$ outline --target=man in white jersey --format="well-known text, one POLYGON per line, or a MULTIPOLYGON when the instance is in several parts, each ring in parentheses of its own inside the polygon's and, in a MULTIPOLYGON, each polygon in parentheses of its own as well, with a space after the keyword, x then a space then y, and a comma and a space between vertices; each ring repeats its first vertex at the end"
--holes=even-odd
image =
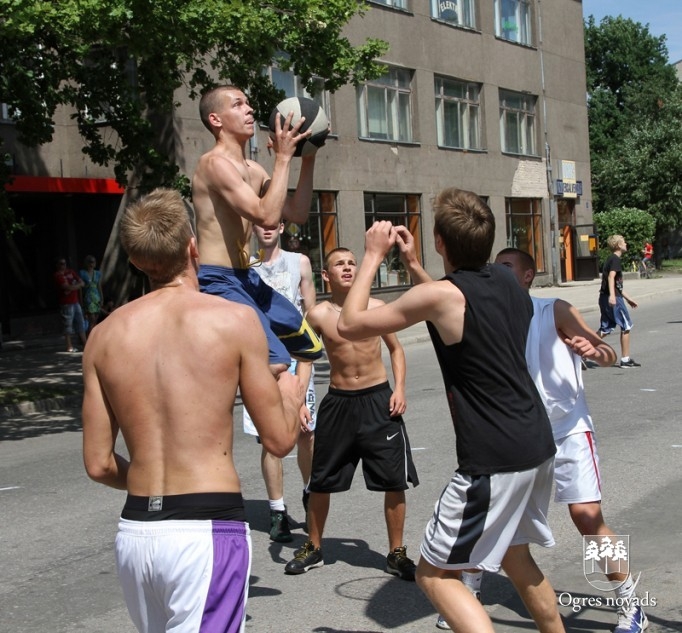
MULTIPOLYGON (((578 310, 562 299, 543 299, 532 297, 534 314, 530 325, 526 348, 528 368, 542 398, 550 420, 557 449, 555 460, 555 501, 567 504, 571 518, 581 535, 615 536, 606 524, 601 509, 601 482, 594 432, 594 425, 587 405, 582 377, 581 358, 591 360, 603 367, 613 366, 617 358, 616 352, 588 327, 578 310)), ((616 572, 607 574, 619 599, 618 623, 613 633, 639 633, 648 627, 648 621, 635 596, 635 583, 629 574, 616 572)), ((535 262, 529 254, 518 249, 506 248, 498 254, 495 261, 510 268, 523 288, 530 290, 536 271, 535 262)))
MULTIPOLYGON (((258 257, 252 256, 253 268, 262 280, 293 303, 303 316, 316 304, 316 294, 311 265, 308 257, 302 254, 280 249, 280 237, 285 227, 281 221, 277 228, 266 228, 254 226, 254 234, 258 242, 259 250, 258 257)), ((292 537, 283 497, 283 466, 282 459, 270 453, 263 447, 261 457, 261 467, 270 505, 270 538, 277 542, 291 542, 292 537)), ((303 479, 303 503, 306 514, 309 494, 306 488, 311 473, 314 430, 316 422, 314 376, 311 363, 311 369, 306 398, 308 412, 306 421, 302 421, 297 447, 297 463, 303 479)), ((244 432, 257 436, 257 431, 251 420, 248 410, 244 408, 243 412, 244 432)), ((293 359, 288 372, 295 374, 298 361, 293 359)))

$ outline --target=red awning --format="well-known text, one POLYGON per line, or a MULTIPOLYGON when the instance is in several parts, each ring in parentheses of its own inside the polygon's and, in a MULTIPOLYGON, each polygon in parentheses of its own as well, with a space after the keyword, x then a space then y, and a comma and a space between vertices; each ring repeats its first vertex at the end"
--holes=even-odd
POLYGON ((110 194, 123 194, 125 190, 114 179, 96 178, 70 178, 35 176, 11 176, 12 182, 4 186, 7 192, 56 193, 110 194))

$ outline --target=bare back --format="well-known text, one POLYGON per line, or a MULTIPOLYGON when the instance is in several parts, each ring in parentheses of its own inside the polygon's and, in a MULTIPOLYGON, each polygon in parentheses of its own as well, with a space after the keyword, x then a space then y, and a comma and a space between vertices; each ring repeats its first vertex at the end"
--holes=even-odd
MULTIPOLYGON (((341 336, 338 332, 337 325, 340 312, 330 301, 324 301, 308 312, 306 318, 309 323, 322 338, 330 364, 330 385, 335 388, 345 390, 355 390, 362 389, 382 383, 388 379, 382 356, 381 344, 382 340, 380 336, 376 336, 356 341, 351 341, 341 336)), ((373 307, 374 300, 370 300, 369 308, 373 307)), ((383 302, 376 302, 377 307, 383 302)))
POLYGON ((239 374, 242 357, 242 341, 246 345, 243 319, 250 317, 243 307, 192 290, 175 288, 161 288, 119 309, 93 331, 84 356, 85 393, 83 409, 85 438, 85 419, 91 419, 101 426, 106 413, 114 427, 120 428, 130 455, 127 488, 129 493, 142 496, 207 492, 238 492, 240 488, 232 457, 233 431, 232 410, 240 378, 239 374))
POLYGON ((253 195, 260 196, 268 177, 264 169, 254 161, 242 159, 238 160, 227 153, 221 145, 218 145, 200 158, 192 181, 192 197, 196 218, 197 238, 200 251, 201 263, 234 268, 245 268, 249 260, 252 225, 252 221, 238 212, 228 201, 233 199, 235 204, 241 207, 243 199, 253 195))

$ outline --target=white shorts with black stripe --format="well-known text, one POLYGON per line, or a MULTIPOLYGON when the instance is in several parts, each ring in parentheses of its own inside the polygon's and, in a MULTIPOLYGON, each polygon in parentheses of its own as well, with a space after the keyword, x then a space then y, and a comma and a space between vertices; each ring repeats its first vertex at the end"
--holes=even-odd
POLYGON ((456 472, 436 503, 433 517, 427 526, 421 546, 421 554, 428 563, 439 568, 452 570, 474 568, 496 573, 509 546, 532 543, 547 547, 555 545, 547 520, 553 477, 553 457, 536 468, 519 472, 472 476, 456 472))
POLYGON ((555 502, 568 504, 597 502, 601 501, 601 481, 599 469, 599 463, 594 436, 593 432, 582 432, 556 440, 557 450, 555 458, 555 502))

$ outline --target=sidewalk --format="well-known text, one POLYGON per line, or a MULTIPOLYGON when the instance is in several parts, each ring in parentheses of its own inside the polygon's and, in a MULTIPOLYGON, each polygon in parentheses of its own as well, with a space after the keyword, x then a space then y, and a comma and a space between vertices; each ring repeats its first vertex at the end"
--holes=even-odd
MULTIPOLYGON (((81 354, 71 354, 64 352, 64 342, 61 335, 28 340, 4 341, 0 350, 0 384, 7 386, 19 385, 46 386, 66 394, 57 397, 14 405, 0 406, 0 421, 8 417, 62 409, 80 405, 82 391, 81 368, 81 354)), ((588 282, 571 282, 558 286, 532 289, 531 294, 540 297, 558 297, 572 304, 585 315, 589 325, 598 327, 598 307, 599 279, 588 282)), ((682 294, 682 275, 667 275, 646 279, 625 279, 626 292, 641 305, 649 302, 682 294)), ((397 334, 403 345, 430 340, 425 323, 420 323, 397 334)), ((328 362, 324 359, 315 364, 319 375, 328 374, 328 362)))

